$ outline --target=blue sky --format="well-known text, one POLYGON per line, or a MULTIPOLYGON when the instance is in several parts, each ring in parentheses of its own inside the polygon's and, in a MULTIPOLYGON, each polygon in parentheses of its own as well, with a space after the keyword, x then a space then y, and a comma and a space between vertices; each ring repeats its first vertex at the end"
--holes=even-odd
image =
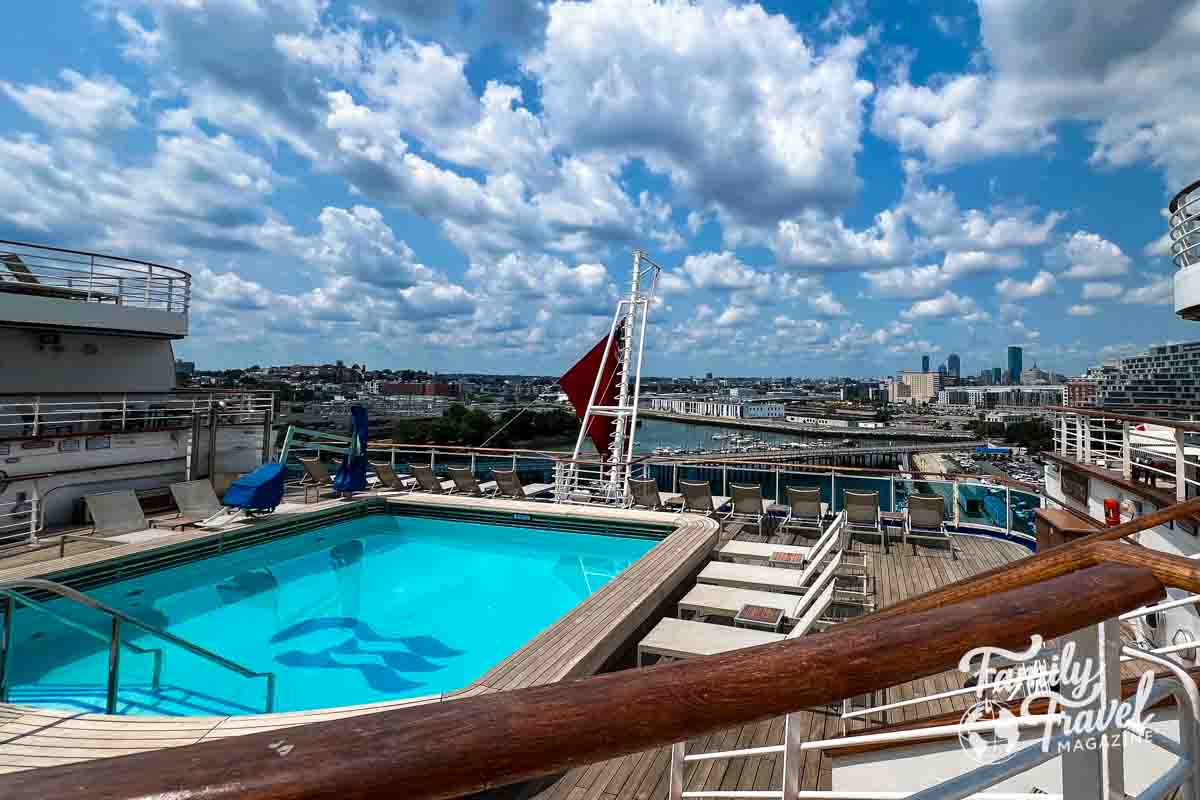
POLYGON ((967 373, 1002 364, 1006 345, 1022 344, 1028 363, 1068 373, 1158 343, 1200 338, 1200 329, 1173 318, 1163 208, 1173 192, 1200 176, 1200 118, 1189 63, 1200 58, 1200 2, 1064 1, 832 2, 445 0, 97 0, 89 4, 44 0, 10 8, 0 84, 0 237, 92 249, 179 265, 193 274, 192 335, 175 350, 204 368, 346 359, 380 367, 526 373, 563 371, 605 331, 637 245, 667 268, 657 287, 646 370, 653 374, 880 375, 959 352, 967 373))

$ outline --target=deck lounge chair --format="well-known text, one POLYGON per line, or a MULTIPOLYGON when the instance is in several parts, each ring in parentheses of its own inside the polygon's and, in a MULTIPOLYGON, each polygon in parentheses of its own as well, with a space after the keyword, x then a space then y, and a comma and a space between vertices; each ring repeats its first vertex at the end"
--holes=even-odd
POLYGON ((186 525, 194 525, 207 520, 222 511, 222 506, 213 489, 211 481, 207 479, 195 480, 170 484, 170 490, 180 515, 171 521, 186 525))
POLYGON ((522 485, 515 471, 511 470, 499 470, 493 469, 492 473, 497 483, 499 496, 523 500, 533 500, 554 490, 554 485, 540 483, 536 484, 522 485))
POLYGON ((409 470, 416 481, 416 485, 410 490, 438 494, 449 493, 455 489, 455 482, 451 480, 438 480, 431 466, 409 463, 409 470))
POLYGON ((374 469, 379 482, 377 489, 384 491, 394 490, 399 491, 408 491, 417 483, 412 477, 405 475, 398 475, 389 462, 370 462, 370 466, 374 469))
POLYGON ((727 504, 730 498, 725 496, 713 496, 711 492, 711 485, 706 481, 679 481, 679 485, 682 490, 683 498, 682 512, 700 513, 711 516, 727 504))
POLYGON ((847 515, 846 527, 848 535, 849 546, 852 547, 855 536, 861 534, 883 538, 884 534, 879 515, 879 493, 875 491, 858 491, 846 490, 843 494, 843 505, 847 515))
POLYGON ((475 477, 470 467, 462 467, 448 466, 447 470, 451 476, 457 493, 474 496, 492 496, 499 490, 496 481, 490 481, 480 484, 475 477))
POLYGON ((814 549, 812 547, 732 540, 719 547, 718 554, 722 559, 742 563, 769 563, 773 555, 780 553, 798 556, 806 559, 814 549))
POLYGON ((143 531, 156 527, 179 528, 186 524, 172 520, 156 521, 147 521, 134 490, 121 490, 117 491, 86 495, 84 499, 94 526, 94 535, 98 537, 109 537, 143 531))
POLYGON ((639 643, 637 661, 640 668, 646 655, 653 655, 680 658, 703 655, 712 655, 738 649, 776 642, 803 636, 816 624, 820 616, 833 601, 834 585, 831 581, 810 604, 792 630, 787 634, 718 625, 666 617, 639 643))
POLYGON ((949 546, 952 558, 956 559, 957 555, 950 536, 945 527, 944 508, 944 498, 940 495, 914 495, 909 496, 904 523, 903 541, 915 540, 913 545, 914 553, 916 552, 916 541, 930 541, 943 543, 949 546))
POLYGON ((305 501, 308 502, 308 489, 315 489, 318 499, 322 490, 333 491, 333 479, 325 465, 318 456, 313 458, 297 458, 304 470, 305 474, 298 484, 305 489, 305 501))
POLYGON ((732 506, 730 511, 724 517, 726 521, 741 521, 751 523, 756 527, 759 534, 763 533, 763 521, 767 516, 768 501, 763 498, 761 485, 747 485, 731 484, 732 506))
MULTIPOLYGON (((740 588, 794 594, 802 594, 809 586, 821 564, 815 561, 803 570, 798 570, 756 565, 748 565, 714 560, 703 568, 697 578, 697 582, 740 588)), ((824 568, 831 574, 841 566, 842 552, 836 551, 824 568)))
POLYGON ((822 604, 822 612, 832 601, 837 590, 835 569, 825 569, 820 578, 801 595, 729 587, 710 584, 698 583, 679 601, 678 607, 680 618, 686 613, 691 613, 696 617, 717 617, 734 618, 742 608, 749 604, 781 609, 785 619, 798 620, 805 616, 812 603, 828 593, 830 600, 822 604))
POLYGON ((821 492, 819 488, 809 488, 787 487, 786 491, 788 510, 787 515, 781 527, 792 529, 821 531, 823 521, 828 512, 828 504, 821 501, 821 492))
POLYGON ((629 478, 630 492, 630 508, 644 508, 652 511, 665 510, 671 501, 680 497, 679 493, 668 493, 659 491, 655 480, 651 478, 629 478))

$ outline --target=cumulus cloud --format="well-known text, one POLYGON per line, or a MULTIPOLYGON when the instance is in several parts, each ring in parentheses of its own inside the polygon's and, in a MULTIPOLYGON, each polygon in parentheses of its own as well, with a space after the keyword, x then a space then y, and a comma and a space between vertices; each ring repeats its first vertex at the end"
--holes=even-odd
POLYGON ((1081 297, 1085 300, 1095 300, 1112 299, 1119 296, 1124 292, 1124 288, 1118 283, 1101 281, 1089 282, 1084 284, 1081 291, 1081 297))
POLYGON ((525 68, 540 82, 546 119, 555 139, 581 147, 643 158, 651 169, 665 174, 700 207, 710 207, 738 224, 760 226, 801 207, 828 207, 846 202, 859 188, 853 163, 860 146, 863 106, 873 87, 857 77, 864 41, 850 36, 820 53, 781 15, 768 15, 759 5, 698 4, 644 0, 604 0, 594 3, 557 3, 551 7, 544 46, 526 59, 525 68))
POLYGON ((905 319, 930 319, 950 317, 969 322, 987 319, 988 315, 979 308, 973 298, 966 296, 961 296, 946 289, 941 295, 931 299, 918 301, 901 313, 905 319))
POLYGON ((1130 259, 1119 246, 1094 233, 1080 230, 1073 233, 1052 254, 1053 258, 1067 266, 1062 274, 1065 278, 1087 280, 1124 275, 1129 271, 1130 259))
POLYGON ((1021 281, 1010 278, 1006 278, 997 283, 995 287, 997 293, 1007 300, 1019 300, 1040 297, 1053 292, 1056 287, 1056 281, 1053 275, 1046 271, 1039 271, 1030 281, 1021 281))
POLYGON ((975 63, 986 63, 990 68, 937 78, 928 85, 914 85, 905 77, 880 91, 872 121, 873 130, 942 167, 994 155, 1035 152, 1055 143, 1054 125, 1062 120, 1090 124, 1093 164, 1120 166, 1147 159, 1165 170, 1172 185, 1183 185, 1200 170, 1197 124, 1178 110, 1194 106, 1197 97, 1190 82, 1177 80, 1197 67, 1196 45, 1200 39, 1200 8, 1187 0, 1166 0, 1149 16, 1138 0, 1115 0, 1099 5, 1083 0, 1056 2, 1050 22, 1045 5, 1033 0, 981 0, 979 7, 983 48, 975 63))
POLYGON ((1168 306, 1173 304, 1173 283, 1171 278, 1167 276, 1145 276, 1149 282, 1142 286, 1128 289, 1120 300, 1125 303, 1149 305, 1161 305, 1168 306))
POLYGON ((950 278, 940 265, 933 264, 909 268, 897 267, 885 270, 864 272, 863 277, 870 286, 869 292, 872 296, 882 298, 918 298, 931 296, 943 290, 950 282, 950 278))
POLYGON ((74 70, 64 69, 58 74, 65 86, 61 88, 35 85, 20 86, 0 80, 0 89, 27 113, 51 128, 93 133, 106 129, 128 129, 137 123, 133 112, 139 102, 129 89, 111 77, 104 75, 88 78, 74 70))
POLYGON ((1069 316, 1092 316, 1098 312, 1097 306, 1090 304, 1073 304, 1066 309, 1069 316))

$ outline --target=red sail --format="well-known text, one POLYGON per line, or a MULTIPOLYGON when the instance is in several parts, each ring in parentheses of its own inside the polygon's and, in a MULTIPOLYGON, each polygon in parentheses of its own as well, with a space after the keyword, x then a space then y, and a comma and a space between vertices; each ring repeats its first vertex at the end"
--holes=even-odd
MULTIPOLYGON (((600 371, 608 337, 605 336, 579 361, 560 378, 559 384, 576 410, 578 418, 582 420, 585 415, 597 375, 600 371)), ((617 328, 608 356, 596 401, 597 405, 613 406, 617 404, 619 388, 616 379, 619 364, 617 354, 623 327, 622 322, 617 328)), ((606 457, 612 439, 613 417, 594 415, 587 432, 599 453, 606 457)))

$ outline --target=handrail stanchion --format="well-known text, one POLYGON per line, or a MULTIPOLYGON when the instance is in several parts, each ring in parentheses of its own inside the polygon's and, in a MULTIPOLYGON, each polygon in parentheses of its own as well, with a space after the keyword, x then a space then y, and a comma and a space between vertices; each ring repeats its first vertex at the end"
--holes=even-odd
POLYGON ((1187 469, 1185 439, 1185 432, 1177 427, 1174 431, 1175 461, 1175 479, 1176 485, 1175 490, 1176 500, 1181 503, 1187 499, 1187 469))
POLYGON ((1127 480, 1132 480, 1132 468, 1131 447, 1130 424, 1126 421, 1121 421, 1122 439, 1122 449, 1121 466, 1122 476, 1127 480))
POLYGON ((11 598, 5 597, 0 601, 0 607, 4 615, 2 626, 0 630, 0 702, 8 702, 9 659, 10 661, 13 638, 12 633, 12 621, 14 606, 11 598))
POLYGON ((120 658, 120 618, 114 615, 111 619, 111 630, 109 648, 106 706, 106 714, 116 714, 118 694, 120 658))

